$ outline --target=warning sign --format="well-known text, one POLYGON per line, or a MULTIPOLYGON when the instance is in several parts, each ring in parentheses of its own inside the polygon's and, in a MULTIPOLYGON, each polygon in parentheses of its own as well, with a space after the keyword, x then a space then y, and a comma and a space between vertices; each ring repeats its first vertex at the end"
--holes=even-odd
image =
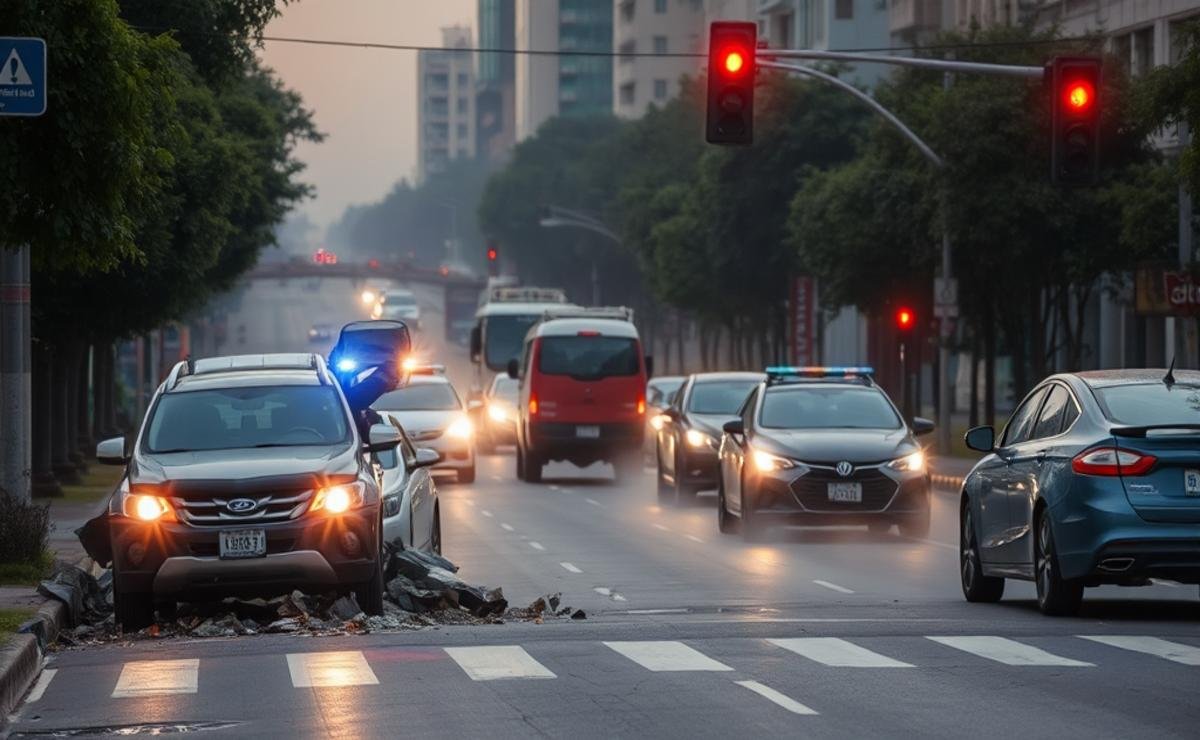
POLYGON ((0 70, 0 86, 32 86, 33 82, 19 56, 17 49, 13 47, 0 70))
POLYGON ((45 113, 47 104, 47 54, 45 41, 39 38, 17 37, 0 37, 0 116, 39 116, 45 113))

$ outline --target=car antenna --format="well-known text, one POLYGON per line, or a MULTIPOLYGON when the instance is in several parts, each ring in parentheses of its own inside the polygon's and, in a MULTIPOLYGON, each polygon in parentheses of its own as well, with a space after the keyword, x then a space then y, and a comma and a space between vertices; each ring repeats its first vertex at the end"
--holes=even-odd
POLYGON ((1176 382, 1173 372, 1175 364, 1175 357, 1173 357, 1165 376, 1163 377, 1162 381, 1169 390, 1176 382))

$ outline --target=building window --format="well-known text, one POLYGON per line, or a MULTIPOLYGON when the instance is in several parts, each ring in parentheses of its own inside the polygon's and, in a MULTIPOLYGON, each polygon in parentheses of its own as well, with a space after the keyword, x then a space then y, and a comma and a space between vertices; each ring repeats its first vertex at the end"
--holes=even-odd
POLYGON ((633 105, 635 101, 635 82, 629 82, 621 85, 619 91, 620 103, 623 105, 633 105))
POLYGON ((465 73, 459 73, 457 76, 457 83, 458 87, 463 88, 468 87, 468 75, 465 73))
POLYGON ((468 102, 467 98, 463 97, 458 97, 456 105, 457 113, 465 115, 468 111, 468 102))
POLYGON ((663 79, 654 79, 654 96, 656 100, 663 100, 667 98, 668 94, 667 80, 663 79))
POLYGON ((459 123, 456 128, 457 134, 458 139, 466 139, 468 134, 468 129, 467 124, 463 123, 459 123))
POLYGON ((1145 75, 1154 67, 1154 28, 1150 26, 1133 32, 1133 44, 1132 71, 1134 75, 1145 75))
POLYGON ((854 0, 836 0, 835 11, 835 19, 840 20, 851 20, 854 16, 854 0))
POLYGON ((633 61, 634 56, 636 53, 636 40, 629 40, 622 43, 619 48, 620 60, 621 63, 629 63, 633 61))
POLYGON ((657 14, 665 14, 667 11, 667 0, 655 0, 654 5, 654 12, 657 14))
POLYGON ((653 46, 655 54, 666 54, 668 51, 668 41, 666 36, 653 36, 653 46))

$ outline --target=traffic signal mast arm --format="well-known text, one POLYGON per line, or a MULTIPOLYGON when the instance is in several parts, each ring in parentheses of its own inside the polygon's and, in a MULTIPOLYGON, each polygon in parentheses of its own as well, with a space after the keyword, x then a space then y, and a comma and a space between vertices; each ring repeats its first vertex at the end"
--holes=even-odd
MULTIPOLYGON (((903 57, 879 54, 844 52, 818 50, 768 49, 757 49, 756 58, 767 61, 774 59, 799 59, 826 60, 850 62, 867 62, 907 66, 950 72, 957 72, 1038 78, 1044 77, 1046 70, 1042 67, 971 62, 913 57, 903 57)), ((759 66, 766 66, 765 62, 759 62, 759 66)))

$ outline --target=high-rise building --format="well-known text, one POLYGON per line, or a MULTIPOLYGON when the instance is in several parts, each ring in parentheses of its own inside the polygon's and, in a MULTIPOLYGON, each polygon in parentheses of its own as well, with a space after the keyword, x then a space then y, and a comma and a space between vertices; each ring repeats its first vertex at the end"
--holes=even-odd
POLYGON ((662 104, 677 94, 681 75, 698 76, 704 64, 704 59, 673 56, 645 56, 649 54, 657 55, 705 53, 706 39, 704 3, 700 0, 614 0, 613 17, 614 48, 618 54, 613 76, 613 110, 619 117, 634 118, 642 115, 651 103, 662 104))
POLYGON ((418 52, 418 180, 423 181, 431 174, 444 170, 451 159, 475 157, 475 77, 471 29, 462 25, 442 28, 444 50, 423 50, 418 52))
MULTIPOLYGON (((761 34, 771 48, 793 48, 829 51, 841 51, 885 48, 890 46, 889 15, 887 6, 878 0, 776 0, 768 3, 761 1, 758 13, 761 34)), ((871 86, 887 71, 882 64, 858 64, 841 74, 843 78, 862 86, 871 86)))
MULTIPOLYGON (((482 51, 477 54, 476 95, 476 153, 494 161, 501 159, 515 143, 515 74, 516 62, 514 54, 482 51)), ((513 0, 478 0, 477 9, 478 45, 480 49, 497 49, 506 50, 515 48, 515 22, 516 8, 513 0)))
POLYGON ((613 43, 613 15, 612 0, 516 0, 516 49, 527 51, 567 52, 567 54, 521 54, 516 57, 516 132, 518 141, 532 135, 550 117, 612 113, 613 43), (597 52, 597 57, 580 52, 597 52))

